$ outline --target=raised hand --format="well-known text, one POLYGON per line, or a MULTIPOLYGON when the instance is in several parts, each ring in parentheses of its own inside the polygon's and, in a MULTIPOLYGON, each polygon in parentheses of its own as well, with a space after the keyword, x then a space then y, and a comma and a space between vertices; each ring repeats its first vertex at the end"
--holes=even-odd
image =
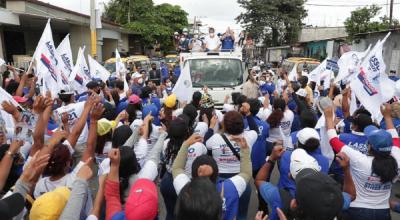
POLYGON ((40 95, 38 96, 37 96, 33 104, 33 111, 34 113, 39 114, 43 113, 43 111, 44 111, 46 107, 45 102, 46 98, 40 95))
POLYGON ((109 157, 111 162, 111 166, 118 166, 119 168, 120 160, 120 150, 117 148, 112 148, 108 154, 109 157))
POLYGON ((246 149, 250 147, 248 146, 247 142, 243 136, 232 136, 234 135, 230 136, 230 140, 232 140, 236 142, 242 149, 246 149))
POLYGON ((103 104, 99 103, 95 104, 92 108, 91 114, 90 116, 92 120, 99 120, 102 116, 105 109, 104 110, 103 104))
POLYGON ((184 144, 186 144, 186 146, 190 146, 194 144, 195 143, 204 141, 203 140, 203 139, 200 135, 196 134, 191 135, 187 140, 185 140, 184 144))
POLYGON ((34 182, 35 178, 39 173, 38 172, 47 166, 50 155, 48 154, 40 155, 40 149, 39 152, 38 150, 27 164, 24 169, 22 174, 21 177, 20 177, 23 182, 30 183, 32 184, 34 182))
POLYGON ((2 102, 2 106, 4 110, 5 111, 10 114, 12 114, 10 115, 16 114, 14 113, 18 111, 16 106, 15 106, 11 103, 12 102, 4 101, 2 102))

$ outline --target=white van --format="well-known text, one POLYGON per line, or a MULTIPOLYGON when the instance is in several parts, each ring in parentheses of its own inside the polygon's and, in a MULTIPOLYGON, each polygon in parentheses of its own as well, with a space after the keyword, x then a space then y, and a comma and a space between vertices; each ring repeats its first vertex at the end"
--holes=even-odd
POLYGON ((192 81, 194 91, 200 91, 204 86, 208 86, 208 91, 215 103, 215 107, 219 109, 223 107, 225 95, 230 95, 235 92, 241 92, 244 81, 247 74, 244 74, 244 65, 242 61, 242 54, 239 50, 235 52, 212 52, 180 53, 180 61, 181 71, 187 71, 187 65, 189 65, 189 69, 192 81))

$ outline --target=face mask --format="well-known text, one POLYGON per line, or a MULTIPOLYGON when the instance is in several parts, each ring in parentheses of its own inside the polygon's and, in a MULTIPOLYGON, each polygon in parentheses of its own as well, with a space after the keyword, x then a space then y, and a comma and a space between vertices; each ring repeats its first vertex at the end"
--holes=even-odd
POLYGON ((261 86, 265 84, 267 82, 263 81, 259 81, 259 83, 261 86))
POLYGON ((168 87, 171 87, 172 86, 171 82, 170 82, 166 83, 167 88, 168 87))
POLYGON ((143 84, 143 78, 139 78, 141 79, 138 79, 138 83, 141 84, 143 84))

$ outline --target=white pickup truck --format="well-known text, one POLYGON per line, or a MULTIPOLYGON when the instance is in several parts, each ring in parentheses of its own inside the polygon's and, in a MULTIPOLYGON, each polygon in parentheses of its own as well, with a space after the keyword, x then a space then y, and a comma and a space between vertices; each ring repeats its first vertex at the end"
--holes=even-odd
POLYGON ((180 64, 182 72, 189 69, 194 91, 200 91, 204 86, 208 86, 208 91, 215 103, 215 107, 220 109, 223 105, 225 96, 230 95, 235 92, 241 92, 243 84, 247 75, 244 70, 244 65, 242 61, 242 54, 239 50, 234 52, 207 52, 180 53, 180 64), (185 67, 189 64, 189 68, 185 67))

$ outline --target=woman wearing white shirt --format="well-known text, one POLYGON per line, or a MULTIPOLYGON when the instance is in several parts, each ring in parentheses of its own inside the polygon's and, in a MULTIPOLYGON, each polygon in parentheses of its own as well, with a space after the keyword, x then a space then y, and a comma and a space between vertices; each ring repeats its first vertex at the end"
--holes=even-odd
POLYGON ((268 147, 267 152, 271 152, 273 143, 278 141, 282 141, 284 146, 291 149, 293 148, 290 133, 291 135, 291 126, 293 122, 294 116, 293 112, 287 108, 286 100, 279 98, 275 98, 273 105, 273 110, 267 120, 270 126, 269 136, 267 140, 268 147))

